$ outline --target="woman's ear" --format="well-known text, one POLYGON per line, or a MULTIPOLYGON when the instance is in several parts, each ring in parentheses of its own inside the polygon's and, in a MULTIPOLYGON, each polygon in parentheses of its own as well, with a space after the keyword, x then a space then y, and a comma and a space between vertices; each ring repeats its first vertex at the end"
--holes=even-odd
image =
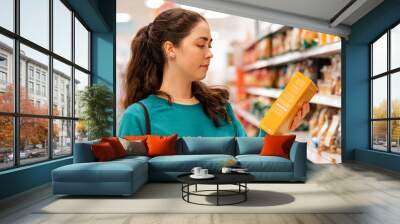
POLYGON ((170 41, 165 41, 163 45, 164 51, 167 57, 167 58, 172 59, 174 59, 176 56, 176 50, 174 44, 170 41))

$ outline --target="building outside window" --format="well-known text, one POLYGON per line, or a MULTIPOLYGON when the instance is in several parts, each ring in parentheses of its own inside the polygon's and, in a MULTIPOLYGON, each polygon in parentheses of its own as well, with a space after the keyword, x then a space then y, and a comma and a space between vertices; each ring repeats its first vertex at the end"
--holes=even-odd
MULTIPOLYGON (((0 123, 7 127, 7 135, 1 134, 0 139, 7 139, 0 142, 0 148, 5 160, 0 160, 0 170, 9 169, 25 165, 44 161, 65 156, 71 156, 74 141, 87 140, 86 127, 81 125, 77 129, 79 114, 73 112, 71 105, 79 100, 77 93, 80 89, 74 91, 70 88, 65 88, 66 84, 71 86, 75 83, 82 83, 78 80, 89 80, 90 74, 90 33, 86 25, 78 18, 65 1, 59 0, 46 0, 36 0, 34 1, 19 1, 19 13, 12 13, 14 20, 19 21, 17 29, 13 29, 6 32, 0 29, 0 84, 12 84, 11 92, 0 91, 0 96, 14 96, 15 83, 13 83, 14 75, 9 67, 19 66, 20 73, 16 76, 20 81, 19 92, 28 94, 20 94, 19 98, 11 98, 7 105, 0 101, 0 123), (63 94, 62 105, 57 106, 57 100, 60 94, 63 94), (35 136, 35 140, 31 139, 33 130, 43 134, 35 136), (53 89, 49 91, 49 80, 53 78, 53 89), (20 60, 16 62, 12 60, 15 52, 20 60), (19 132, 14 135, 14 125, 18 125, 19 132), (63 88, 58 85, 59 78, 64 81, 63 88), (20 109, 18 113, 12 110, 16 104, 20 109), (79 73, 78 77, 73 81, 73 73, 79 73), (15 51, 15 44, 19 44, 19 51, 15 51), (50 42, 53 42, 53 49, 50 48, 50 42), (54 106, 50 104, 52 96, 54 106), (12 108, 5 112, 4 108, 12 108), (57 55, 58 59, 54 58, 53 54, 57 55), (75 55, 74 62, 71 55, 75 55), (52 114, 50 109, 50 105, 53 110, 52 114), (38 11, 43 12, 37 15, 38 11), (15 141, 19 145, 14 145, 15 141), (18 35, 15 31, 19 31, 18 35)), ((90 85, 86 81, 83 85, 90 85)), ((7 8, 13 9, 13 5, 7 8)))
POLYGON ((370 85, 371 87, 371 109, 370 121, 371 127, 371 149, 376 150, 394 153, 400 153, 400 94, 397 87, 400 86, 400 23, 388 30, 371 43, 370 47, 371 63, 370 85))

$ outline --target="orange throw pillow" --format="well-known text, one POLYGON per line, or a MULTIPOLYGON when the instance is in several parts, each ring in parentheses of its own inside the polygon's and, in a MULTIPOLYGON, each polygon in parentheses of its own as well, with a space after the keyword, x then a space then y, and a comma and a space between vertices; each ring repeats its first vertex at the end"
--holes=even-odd
POLYGON ((97 144, 93 144, 91 145, 91 149, 97 161, 101 161, 99 162, 105 161, 109 161, 117 158, 117 157, 114 150, 112 146, 109 142, 104 142, 97 144))
POLYGON ((104 137, 100 140, 103 142, 107 142, 110 143, 114 151, 117 158, 125 157, 126 155, 126 151, 123 146, 120 142, 118 138, 119 137, 104 137))
POLYGON ((262 149, 260 153, 260 155, 265 156, 278 156, 290 159, 290 149, 294 141, 295 141, 296 135, 287 135, 283 136, 273 135, 266 135, 264 138, 264 144, 262 149))
POLYGON ((156 156, 167 155, 176 155, 176 147, 177 135, 175 134, 176 135, 167 136, 163 136, 149 135, 146 140, 148 149, 148 156, 152 157, 156 156))

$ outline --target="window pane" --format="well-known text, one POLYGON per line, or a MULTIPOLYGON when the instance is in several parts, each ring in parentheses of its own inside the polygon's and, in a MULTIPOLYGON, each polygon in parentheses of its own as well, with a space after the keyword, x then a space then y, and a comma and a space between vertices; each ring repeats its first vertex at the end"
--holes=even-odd
POLYGON ((89 54, 88 50, 89 46, 89 34, 85 27, 81 24, 77 18, 75 18, 75 63, 79 65, 84 68, 89 69, 89 59, 88 61, 89 54))
POLYGON ((392 140, 391 151, 393 152, 400 153, 400 120, 395 120, 391 121, 391 142, 392 140))
POLYGON ((1 0, 0 3, 0 26, 7 29, 11 31, 14 31, 13 24, 14 13, 13 4, 13 0, 1 0))
POLYGON ((13 40, 2 35, 0 35, 0 111, 5 112, 14 112, 14 88, 13 57, 13 40))
POLYGON ((79 121, 75 121, 75 143, 81 142, 88 141, 88 129, 86 124, 87 123, 83 121, 85 120, 77 120, 79 121))
POLYGON ((53 97, 53 115, 67 117, 72 117, 72 83, 71 66, 65 64, 59 61, 54 59, 53 62, 53 93, 52 91, 53 97))
POLYGON ((9 116, 0 116, 0 166, 0 170, 3 169, 7 168, 12 167, 14 163, 13 144, 13 118, 9 116))
POLYGON ((400 93, 398 89, 398 86, 400 86, 400 72, 393 74, 391 74, 391 116, 394 117, 400 117, 400 93))
POLYGON ((387 116, 387 77, 385 76, 380 78, 372 80, 373 84, 373 91, 372 95, 373 99, 373 118, 386 118, 387 116))
POLYGON ((39 118, 21 117, 20 120, 20 164, 25 164, 37 162, 43 160, 49 159, 48 148, 48 119, 39 118))
POLYGON ((400 24, 391 30, 391 69, 394 69, 400 67, 400 24))
POLYGON ((373 149, 385 151, 387 151, 387 121, 373 121, 372 124, 372 128, 373 136, 372 134, 373 144, 373 149))
POLYGON ((28 0, 20 0, 20 31, 22 36, 31 41, 43 47, 48 48, 49 44, 49 0, 34 0, 36 1, 28 0))
POLYGON ((387 71, 387 34, 385 34, 374 43, 373 42, 373 46, 372 59, 373 59, 372 63, 373 69, 373 75, 376 75, 387 71))
POLYGON ((58 157, 72 154, 72 121, 70 120, 53 120, 53 157, 58 157))
POLYGON ((48 106, 49 102, 48 91, 48 56, 37 51, 22 44, 21 45, 20 82, 21 82, 20 97, 20 108, 22 113, 29 114, 35 114, 48 115, 48 106))
POLYGON ((72 45, 71 41, 72 35, 72 26, 71 22, 72 14, 70 10, 59 0, 53 0, 53 18, 54 16, 53 25, 53 51, 58 54, 70 60, 71 60, 71 51, 72 45))
POLYGON ((89 75, 80 71, 81 70, 75 69, 75 117, 80 117, 81 112, 80 101, 80 96, 81 92, 85 89, 85 87, 89 85, 89 75))

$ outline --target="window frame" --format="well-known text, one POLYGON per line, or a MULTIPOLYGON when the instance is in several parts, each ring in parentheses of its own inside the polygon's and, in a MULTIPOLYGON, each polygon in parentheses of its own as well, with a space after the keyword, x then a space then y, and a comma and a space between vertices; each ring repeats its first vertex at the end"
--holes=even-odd
POLYGON ((369 149, 375 151, 389 153, 398 155, 400 152, 392 152, 392 129, 391 125, 392 121, 399 121, 400 117, 392 117, 392 107, 391 92, 392 88, 391 83, 392 75, 394 75, 400 71, 400 67, 395 68, 391 69, 391 32, 393 28, 400 25, 400 21, 393 24, 383 32, 380 34, 368 44, 369 50, 368 49, 369 57, 369 114, 369 149), (373 82, 374 80, 382 77, 386 77, 387 95, 387 113, 386 118, 373 118, 373 82), (373 73, 373 44, 378 40, 386 34, 387 36, 387 64, 386 71, 375 75, 373 73), (381 150, 374 148, 373 123, 375 121, 386 121, 387 125, 386 136, 387 134, 386 143, 386 151, 381 150))
MULTIPOLYGON (((75 69, 87 74, 89 78, 88 86, 92 85, 91 51, 92 47, 91 41, 92 31, 78 14, 72 8, 65 0, 59 0, 67 9, 71 11, 71 16, 70 20, 71 24, 71 59, 67 59, 53 51, 53 20, 53 0, 48 0, 49 8, 49 47, 48 49, 27 39, 20 35, 20 0, 14 0, 13 3, 14 16, 13 21, 14 30, 12 31, 0 26, 0 34, 8 38, 12 39, 14 45, 12 54, 13 60, 12 68, 14 83, 14 99, 13 112, 4 112, 0 111, 0 116, 9 117, 13 118, 13 166, 0 168, 0 172, 40 163, 52 160, 56 160, 73 156, 75 139, 75 129, 76 123, 80 118, 75 116, 75 108, 72 106, 70 116, 59 116, 53 115, 53 69, 53 58, 71 67, 71 90, 72 94, 71 105, 75 104, 75 90, 74 86, 75 78, 75 69), (21 83, 20 76, 20 45, 22 44, 48 56, 48 74, 45 90, 49 93, 45 93, 48 98, 48 111, 46 115, 21 113, 20 108, 20 87, 21 83), (47 119, 48 125, 47 147, 48 153, 47 157, 37 162, 22 164, 20 160, 20 118, 43 118, 47 119), (71 121, 71 153, 67 155, 57 156, 53 155, 54 150, 53 143, 53 123, 58 120, 71 121), (75 63, 75 18, 81 23, 88 32, 88 70, 75 63)), ((33 82, 35 87, 36 81, 36 68, 33 67, 33 82)), ((26 82, 30 80, 30 75, 28 71, 29 65, 27 63, 26 82)), ((40 71, 38 83, 42 84, 41 73, 40 71)), ((37 95, 42 97, 42 94, 37 95)))

